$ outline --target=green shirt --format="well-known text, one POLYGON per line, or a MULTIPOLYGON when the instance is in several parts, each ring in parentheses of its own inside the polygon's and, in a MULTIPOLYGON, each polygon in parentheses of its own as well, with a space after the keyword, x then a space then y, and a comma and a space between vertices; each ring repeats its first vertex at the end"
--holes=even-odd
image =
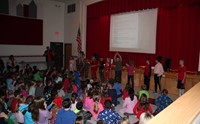
POLYGON ((76 114, 80 112, 80 110, 76 109, 74 111, 75 115, 76 114))
POLYGON ((149 92, 146 90, 141 90, 138 92, 139 96, 139 100, 142 95, 143 94, 144 94, 148 97, 146 98, 149 98, 149 92))

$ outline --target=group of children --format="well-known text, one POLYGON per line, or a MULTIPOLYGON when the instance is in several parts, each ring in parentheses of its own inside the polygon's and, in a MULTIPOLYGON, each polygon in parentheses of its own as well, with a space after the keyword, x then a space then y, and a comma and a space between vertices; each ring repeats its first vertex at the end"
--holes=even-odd
MULTIPOLYGON (((160 112, 173 102, 168 96, 168 91, 164 88, 154 103, 157 107, 154 113, 149 102, 150 97, 149 92, 149 82, 151 74, 151 67, 148 58, 146 61, 147 64, 145 68, 144 77, 144 83, 141 88, 137 93, 134 90, 134 65, 132 61, 126 64, 128 70, 128 82, 123 90, 119 76, 121 75, 121 57, 116 57, 117 56, 121 56, 117 53, 114 61, 116 74, 115 79, 110 79, 110 73, 111 65, 110 58, 108 58, 106 64, 101 57, 99 63, 95 58, 89 63, 91 67, 91 79, 81 80, 81 72, 77 71, 71 66, 70 70, 62 68, 57 68, 53 67, 45 71, 40 71, 35 67, 26 66, 23 70, 19 71, 6 70, 0 77, 0 123, 3 124, 63 124, 85 124, 90 120, 94 120, 98 124, 130 124, 128 116, 133 115, 139 119, 139 124, 144 124, 156 114, 160 112), (99 68, 100 79, 99 83, 96 79, 96 72, 99 68), (121 106, 119 112, 115 111, 116 106, 121 106), (122 104, 120 105, 119 98, 122 98, 122 104), (132 81, 132 87, 130 82, 129 81, 132 81)), ((186 75, 181 74, 179 79, 186 75)))

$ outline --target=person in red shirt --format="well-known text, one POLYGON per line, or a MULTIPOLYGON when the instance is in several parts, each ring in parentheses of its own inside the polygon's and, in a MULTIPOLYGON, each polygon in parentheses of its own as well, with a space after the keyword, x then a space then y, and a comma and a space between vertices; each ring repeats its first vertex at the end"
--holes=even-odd
POLYGON ((140 99, 133 109, 134 115, 136 115, 139 120, 141 114, 145 112, 149 112, 152 113, 153 111, 148 101, 148 99, 146 95, 144 94, 143 93, 140 99))
POLYGON ((62 106, 62 101, 63 101, 62 97, 59 96, 57 91, 53 91, 55 92, 52 92, 52 95, 54 98, 53 102, 56 106, 57 105, 58 108, 60 109, 62 106), (54 97, 54 96, 55 96, 56 97, 54 97))
POLYGON ((184 64, 184 60, 180 59, 182 60, 179 60, 179 65, 180 65, 178 73, 178 77, 177 81, 178 79, 177 87, 179 90, 179 96, 183 95, 184 93, 185 86, 186 80, 186 72, 187 70, 184 64))
POLYGON ((131 87, 130 84, 126 84, 126 86, 122 92, 122 99, 125 100, 125 98, 129 96, 128 92, 131 87))
POLYGON ((149 90, 150 82, 151 74, 151 70, 150 59, 146 59, 146 64, 144 74, 144 83, 147 87, 147 90, 149 90))
POLYGON ((92 58, 91 64, 90 62, 91 68, 91 73, 92 79, 96 79, 97 78, 96 74, 98 67, 98 62, 95 57, 94 55, 92 58))
POLYGON ((107 58, 107 61, 105 65, 105 78, 106 82, 108 82, 110 78, 110 74, 111 66, 110 58, 107 58))
POLYGON ((15 98, 12 100, 10 107, 11 112, 14 113, 16 112, 16 105, 18 104, 18 100, 20 97, 20 95, 22 95, 20 91, 18 90, 17 89, 14 93, 15 98))

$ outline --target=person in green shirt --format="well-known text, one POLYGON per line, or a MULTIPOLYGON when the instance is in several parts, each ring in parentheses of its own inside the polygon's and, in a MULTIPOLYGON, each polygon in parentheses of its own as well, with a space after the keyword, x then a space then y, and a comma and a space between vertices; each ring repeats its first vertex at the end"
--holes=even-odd
POLYGON ((39 70, 37 70, 37 72, 33 75, 33 79, 36 81, 42 81, 44 79, 41 78, 39 70))
POLYGON ((8 115, 3 112, 0 113, 0 118, 4 118, 6 123, 9 124, 14 124, 14 123, 8 116, 8 115))
POLYGON ((138 90, 139 100, 142 95, 143 94, 144 94, 148 97, 147 98, 151 97, 149 96, 149 92, 147 91, 147 87, 144 83, 141 87, 141 90, 139 92, 138 90))

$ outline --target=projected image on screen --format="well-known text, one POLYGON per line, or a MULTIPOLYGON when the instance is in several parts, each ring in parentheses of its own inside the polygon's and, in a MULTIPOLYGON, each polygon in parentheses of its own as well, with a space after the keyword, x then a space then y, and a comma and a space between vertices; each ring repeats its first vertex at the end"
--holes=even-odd
POLYGON ((133 12, 120 14, 112 15, 111 16, 110 35, 110 51, 132 52, 141 53, 155 53, 156 41, 157 18, 157 9, 149 9, 151 10, 146 10, 133 12))

